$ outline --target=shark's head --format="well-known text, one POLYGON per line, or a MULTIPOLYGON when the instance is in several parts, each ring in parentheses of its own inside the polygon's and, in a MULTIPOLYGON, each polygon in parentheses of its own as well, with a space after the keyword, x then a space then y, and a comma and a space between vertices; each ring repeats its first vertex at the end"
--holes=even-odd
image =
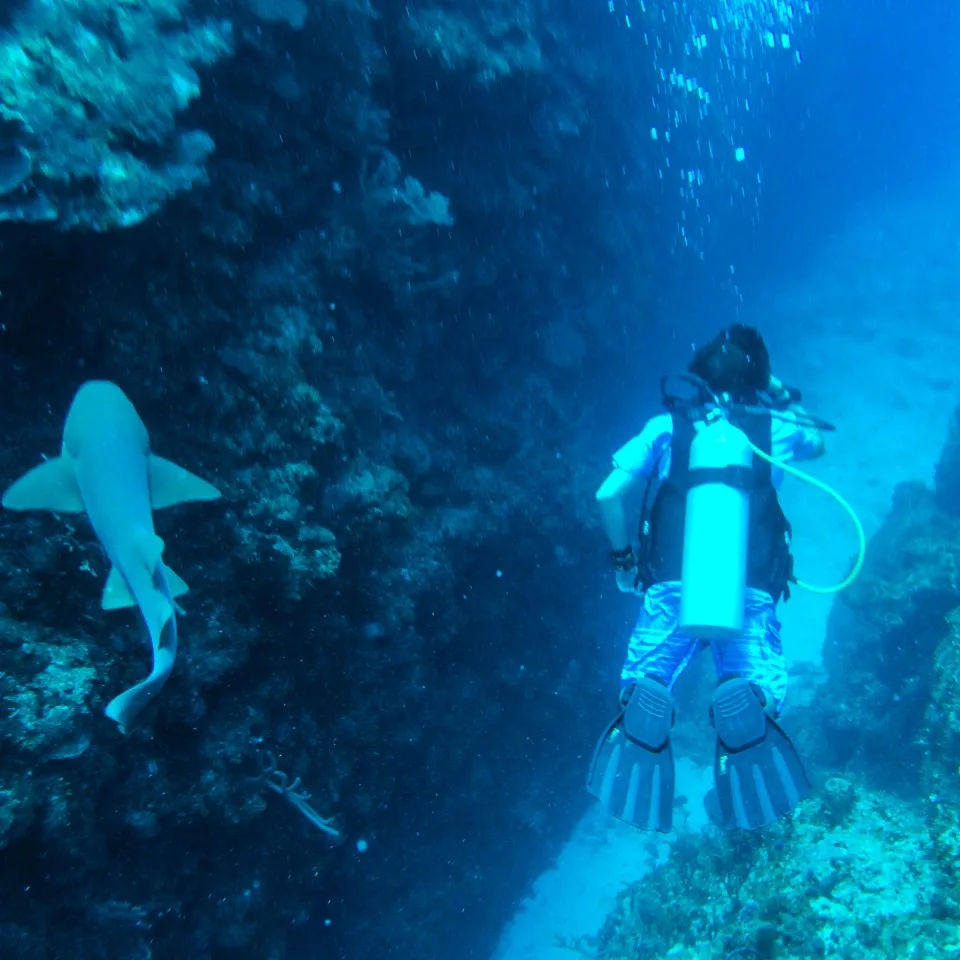
POLYGON ((77 392, 67 415, 63 437, 63 452, 77 460, 87 440, 108 430, 122 432, 132 437, 145 454, 149 453, 149 438, 145 427, 132 403, 118 386, 108 381, 93 381, 85 382, 77 392))

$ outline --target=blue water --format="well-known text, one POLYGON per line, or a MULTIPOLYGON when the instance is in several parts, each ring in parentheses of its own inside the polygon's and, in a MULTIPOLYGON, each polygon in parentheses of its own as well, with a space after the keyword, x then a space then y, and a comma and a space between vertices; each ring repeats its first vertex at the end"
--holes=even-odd
POLYGON ((841 228, 859 209, 912 193, 943 178, 955 165, 958 134, 957 118, 951 107, 960 79, 954 57, 940 54, 954 48, 959 12, 948 4, 931 3, 915 6, 893 2, 880 4, 852 3, 824 5, 816 19, 816 36, 803 68, 778 84, 770 117, 769 171, 761 229, 745 239, 745 270, 784 272, 814 249, 819 238, 841 228))

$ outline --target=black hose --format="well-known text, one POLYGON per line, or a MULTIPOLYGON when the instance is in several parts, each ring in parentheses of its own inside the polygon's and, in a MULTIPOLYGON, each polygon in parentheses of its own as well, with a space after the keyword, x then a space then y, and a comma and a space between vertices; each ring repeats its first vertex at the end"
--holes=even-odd
POLYGON ((661 379, 661 393, 664 405, 672 413, 695 414, 711 405, 730 412, 764 413, 784 420, 789 419, 797 424, 827 432, 833 432, 837 429, 834 424, 805 412, 790 411, 790 418, 786 416, 790 404, 798 403, 803 399, 799 388, 784 385, 783 390, 787 402, 782 405, 770 397, 770 403, 761 402, 755 405, 735 404, 725 404, 704 379, 691 373, 682 372, 664 375, 661 379), (695 387, 694 395, 686 397, 670 391, 669 384, 673 379, 695 387))

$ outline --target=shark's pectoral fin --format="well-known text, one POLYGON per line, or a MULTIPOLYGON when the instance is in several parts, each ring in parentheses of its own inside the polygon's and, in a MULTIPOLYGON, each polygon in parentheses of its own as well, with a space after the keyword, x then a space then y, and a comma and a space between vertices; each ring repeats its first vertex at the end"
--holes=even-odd
POLYGON ((189 592, 189 588, 185 581, 170 568, 165 565, 164 571, 171 598, 179 597, 189 592))
POLYGON ((31 510, 40 509, 55 512, 81 512, 85 509, 70 461, 60 457, 45 462, 32 469, 11 485, 3 495, 2 504, 5 508, 15 510, 31 510))
POLYGON ((169 460, 151 454, 148 459, 151 500, 153 509, 160 509, 188 501, 208 501, 218 499, 222 494, 211 484, 169 460))
POLYGON ((103 592, 101 605, 103 610, 112 610, 135 606, 137 602, 133 596, 124 578, 120 573, 117 567, 112 567, 103 592))

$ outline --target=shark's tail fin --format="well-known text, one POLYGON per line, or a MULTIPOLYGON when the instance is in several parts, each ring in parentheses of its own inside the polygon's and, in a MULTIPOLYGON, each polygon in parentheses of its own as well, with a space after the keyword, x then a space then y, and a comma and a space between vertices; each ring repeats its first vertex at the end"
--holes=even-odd
POLYGON ((142 607, 141 611, 156 652, 163 647, 165 635, 169 633, 168 624, 175 623, 175 613, 173 603, 171 599, 156 592, 153 596, 153 602, 142 607))
POLYGON ((114 698, 108 705, 105 714, 119 725, 121 732, 126 733, 140 712, 160 691, 173 670, 177 649, 177 630, 171 602, 160 596, 161 603, 149 613, 144 610, 144 617, 154 642, 152 670, 147 678, 114 698), (157 623, 163 623, 156 634, 157 623))
POLYGON ((145 680, 116 697, 107 707, 107 716, 114 720, 125 730, 150 699, 159 692, 173 669, 177 648, 177 629, 174 598, 186 592, 188 588, 182 579, 164 565, 162 558, 165 543, 151 530, 143 530, 135 544, 135 561, 128 575, 133 577, 136 596, 117 566, 112 569, 103 596, 104 609, 138 605, 153 648, 153 669, 145 680))

